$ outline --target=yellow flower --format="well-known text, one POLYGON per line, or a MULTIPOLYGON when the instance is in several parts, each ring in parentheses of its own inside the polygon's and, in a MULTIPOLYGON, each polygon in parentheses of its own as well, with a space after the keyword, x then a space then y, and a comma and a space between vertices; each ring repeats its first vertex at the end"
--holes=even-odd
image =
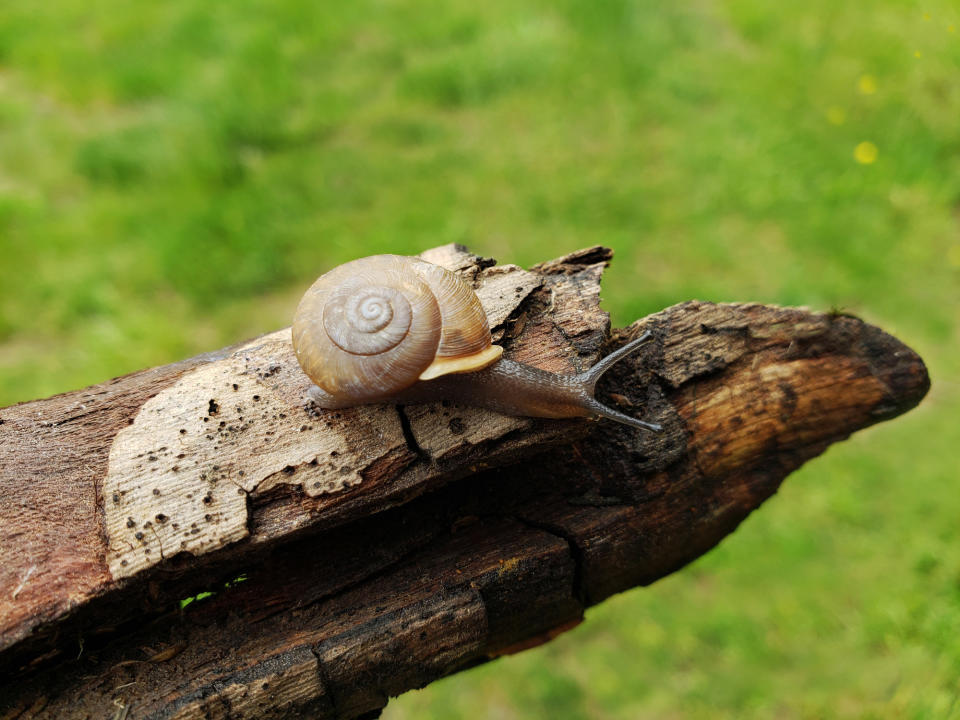
POLYGON ((865 74, 860 77, 858 85, 861 94, 868 95, 874 94, 877 90, 877 85, 875 77, 869 74, 865 74))
POLYGON ((858 163, 867 165, 876 162, 878 155, 878 148, 873 142, 865 141, 858 144, 854 150, 854 158, 858 163))

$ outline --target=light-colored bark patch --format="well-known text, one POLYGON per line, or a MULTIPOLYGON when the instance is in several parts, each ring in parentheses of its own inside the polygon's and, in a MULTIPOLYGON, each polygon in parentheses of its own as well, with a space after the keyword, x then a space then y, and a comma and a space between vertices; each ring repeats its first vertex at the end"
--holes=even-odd
POLYGON ((397 417, 372 407, 318 414, 310 411, 304 399, 309 382, 293 358, 288 329, 265 336, 225 357, 197 368, 144 404, 131 425, 117 433, 110 452, 107 478, 103 482, 103 503, 108 544, 107 561, 114 578, 132 575, 180 552, 203 554, 247 536, 247 496, 282 484, 301 485, 308 496, 339 492, 362 482, 361 471, 405 441, 397 417))
POLYGON ((504 265, 485 270, 480 278, 476 293, 486 312, 491 329, 495 329, 506 321, 507 319, 527 296, 543 284, 542 278, 515 265, 504 265))

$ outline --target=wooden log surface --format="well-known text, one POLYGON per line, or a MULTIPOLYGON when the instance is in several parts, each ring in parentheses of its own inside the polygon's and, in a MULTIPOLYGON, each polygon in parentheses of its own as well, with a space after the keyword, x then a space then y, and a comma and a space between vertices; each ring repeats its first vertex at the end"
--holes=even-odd
POLYGON ((649 329, 656 341, 611 371, 599 390, 607 402, 665 427, 656 435, 605 421, 518 419, 449 404, 320 411, 304 399, 308 381, 294 361, 287 328, 241 345, 47 399, 0 410, 0 718, 130 717, 165 718, 358 717, 378 712, 389 697, 486 660, 543 642, 579 622, 585 608, 627 588, 653 582, 710 549, 776 490, 788 473, 850 433, 916 406, 930 385, 922 360, 898 340, 853 317, 762 305, 689 302, 666 309, 609 336, 608 316, 599 308, 599 282, 611 251, 594 247, 532 268, 498 267, 454 245, 423 254, 473 280, 506 356, 558 372, 583 370, 608 350, 649 329))

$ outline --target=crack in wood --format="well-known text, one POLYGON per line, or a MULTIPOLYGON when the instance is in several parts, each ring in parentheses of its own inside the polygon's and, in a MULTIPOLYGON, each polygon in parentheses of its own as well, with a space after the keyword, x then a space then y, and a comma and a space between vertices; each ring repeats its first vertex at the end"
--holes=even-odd
POLYGON ((320 651, 320 643, 311 643, 310 650, 316 661, 318 682, 324 690, 323 694, 326 713, 323 717, 338 718, 342 716, 338 708, 337 695, 320 651))
POLYGON ((408 449, 423 461, 431 462, 432 458, 429 452, 422 447, 418 442, 413 431, 410 420, 403 405, 396 405, 395 408, 400 422, 400 426, 408 449))
POLYGON ((512 518, 532 529, 548 533, 563 540, 567 543, 571 557, 574 563, 574 572, 571 590, 571 594, 583 609, 594 603, 591 602, 588 589, 584 582, 584 564, 585 560, 584 553, 575 535, 571 533, 561 526, 524 515, 511 515, 512 518))

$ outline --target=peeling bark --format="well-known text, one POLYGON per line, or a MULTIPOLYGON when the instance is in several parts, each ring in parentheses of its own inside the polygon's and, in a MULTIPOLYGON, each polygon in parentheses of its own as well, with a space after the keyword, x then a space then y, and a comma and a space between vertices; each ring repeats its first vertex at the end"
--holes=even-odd
POLYGON ((75 392, 0 410, 0 706, 1 717, 129 717, 162 718, 358 717, 379 711, 389 697, 486 660, 546 641, 581 621, 585 608, 627 588, 653 582, 708 550, 775 491, 788 473, 854 431, 906 411, 918 403, 930 385, 921 358, 897 340, 853 317, 760 305, 684 303, 643 319, 609 337, 609 319, 599 308, 599 278, 611 255, 605 248, 588 249, 532 268, 498 267, 453 245, 423 254, 472 280, 507 356, 557 372, 582 371, 609 349, 649 329, 657 340, 612 370, 599 389, 606 402, 665 426, 658 436, 607 422, 534 420, 446 404, 319 411, 303 399, 308 383, 294 360, 287 330, 169 366, 151 369, 75 392), (211 593, 181 608, 181 599, 211 593))

